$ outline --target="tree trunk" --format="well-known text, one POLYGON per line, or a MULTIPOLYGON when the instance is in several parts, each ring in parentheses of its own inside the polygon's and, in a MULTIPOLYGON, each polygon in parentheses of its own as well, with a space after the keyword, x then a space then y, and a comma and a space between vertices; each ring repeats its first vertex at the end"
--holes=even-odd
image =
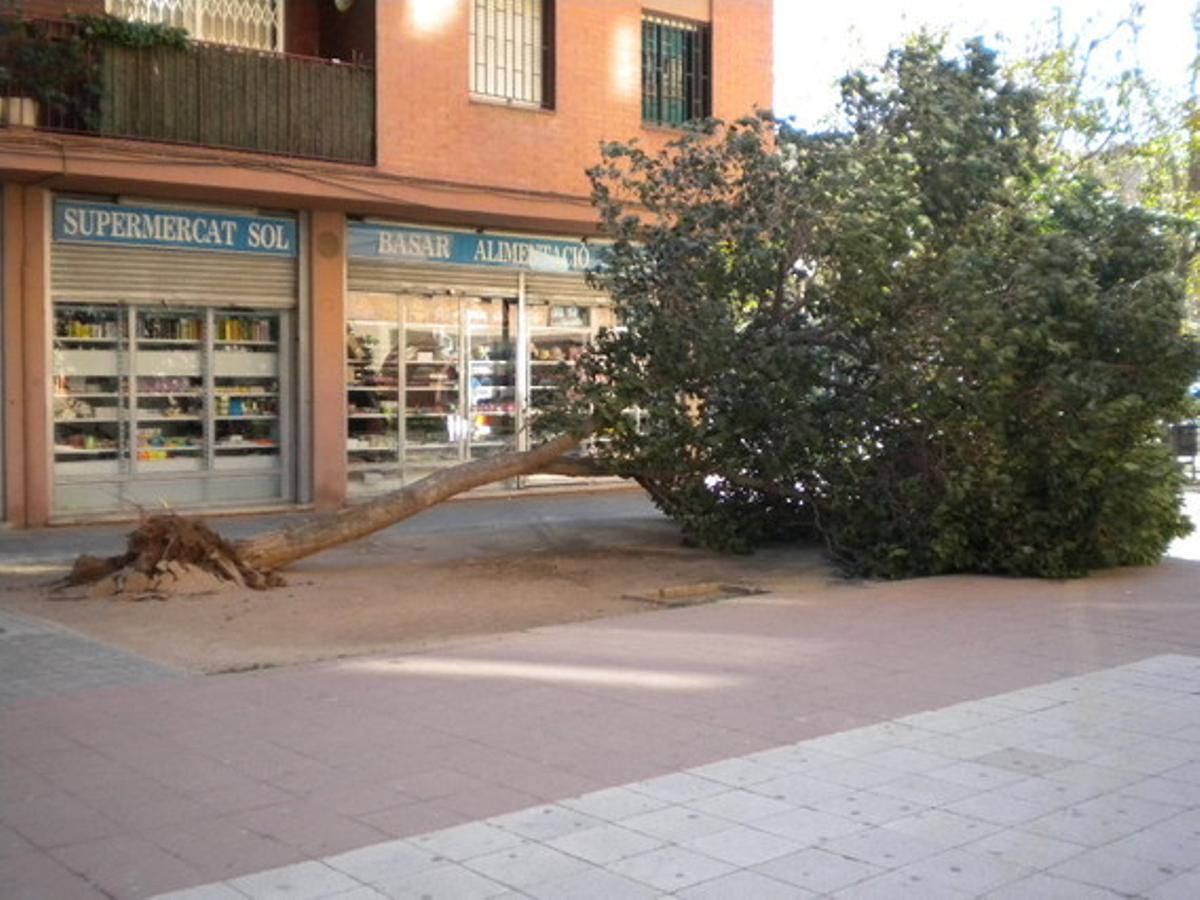
POLYGON ((235 547, 241 560, 258 570, 269 571, 281 569, 296 561, 341 544, 352 542, 417 514, 451 497, 480 486, 525 474, 540 472, 577 446, 591 431, 563 435, 527 451, 505 453, 442 470, 407 487, 355 506, 339 510, 287 529, 270 532, 238 542, 235 547))

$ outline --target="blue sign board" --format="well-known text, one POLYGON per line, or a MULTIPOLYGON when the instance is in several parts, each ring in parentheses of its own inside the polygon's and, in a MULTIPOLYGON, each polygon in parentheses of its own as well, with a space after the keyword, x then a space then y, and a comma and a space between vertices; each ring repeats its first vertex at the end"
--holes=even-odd
POLYGON ((464 232, 442 229, 381 225, 355 222, 349 225, 349 255, 354 258, 374 258, 421 264, 446 264, 568 274, 582 274, 592 269, 603 268, 607 246, 593 242, 548 239, 499 234, 464 232))
POLYGON ((296 221, 285 218, 267 217, 69 200, 56 199, 54 210, 54 241, 64 242, 231 252, 296 257, 298 253, 296 221))

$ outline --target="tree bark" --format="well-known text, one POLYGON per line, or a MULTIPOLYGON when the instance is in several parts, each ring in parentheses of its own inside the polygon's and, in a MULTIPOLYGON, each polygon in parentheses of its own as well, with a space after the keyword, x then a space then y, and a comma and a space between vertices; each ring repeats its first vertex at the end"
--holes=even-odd
POLYGON ((299 560, 330 548, 359 539, 411 517, 451 497, 480 486, 521 475, 544 471, 562 456, 578 446, 590 433, 590 428, 581 433, 562 435, 527 451, 510 452, 470 462, 437 472, 407 487, 358 505, 333 512, 296 526, 263 534, 238 542, 235 547, 241 560, 257 569, 271 571, 283 568, 299 560))

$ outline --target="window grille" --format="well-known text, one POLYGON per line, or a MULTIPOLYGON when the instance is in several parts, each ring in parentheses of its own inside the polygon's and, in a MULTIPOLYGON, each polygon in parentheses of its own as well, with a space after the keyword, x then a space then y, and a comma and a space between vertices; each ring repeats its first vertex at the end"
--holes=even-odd
POLYGON ((647 14, 643 19, 643 120, 649 123, 676 126, 711 115, 711 44, 709 27, 705 24, 647 14))
POLYGON ((554 108, 554 0, 470 0, 470 90, 476 95, 500 99, 516 104, 554 108))
POLYGON ((271 51, 283 51, 283 0, 106 0, 106 11, 122 18, 156 23, 185 28, 194 39, 229 45, 271 51))

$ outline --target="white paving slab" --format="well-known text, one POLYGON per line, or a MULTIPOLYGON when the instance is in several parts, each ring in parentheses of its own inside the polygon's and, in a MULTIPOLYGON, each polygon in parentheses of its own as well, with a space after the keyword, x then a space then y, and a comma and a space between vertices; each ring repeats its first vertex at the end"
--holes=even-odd
POLYGON ((616 900, 670 896, 687 900, 733 897, 871 897, 1108 898, 1134 894, 1154 898, 1200 897, 1200 657, 1168 655, 752 754, 451 828, 161 896, 175 900, 204 897, 589 898, 616 900))

